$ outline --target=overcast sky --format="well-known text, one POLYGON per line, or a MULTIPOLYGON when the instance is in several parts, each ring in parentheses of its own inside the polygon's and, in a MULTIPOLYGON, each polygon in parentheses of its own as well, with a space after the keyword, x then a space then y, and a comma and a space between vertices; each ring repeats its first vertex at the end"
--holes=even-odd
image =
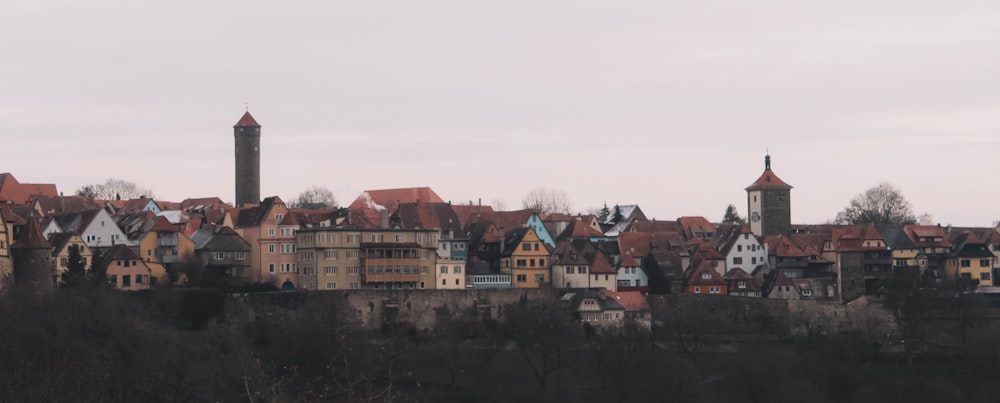
POLYGON ((156 2, 116 1, 7 2, 0 13, 0 172, 10 171, 22 182, 54 183, 65 193, 115 176, 152 188, 161 200, 216 196, 231 202, 234 197, 233 126, 245 110, 244 102, 262 127, 262 196, 278 195, 287 200, 312 184, 329 187, 347 204, 365 189, 428 186, 451 202, 503 200, 516 209, 529 189, 542 186, 567 191, 577 212, 613 204, 639 204, 651 219, 700 214, 717 222, 730 202, 746 215, 746 187, 762 173, 764 152, 770 149, 776 174, 792 185, 792 222, 821 223, 833 217, 856 194, 885 180, 900 188, 918 213, 928 213, 943 224, 987 226, 1000 217, 996 180, 1000 164, 1000 1, 979 1, 581 1, 215 1, 156 2))

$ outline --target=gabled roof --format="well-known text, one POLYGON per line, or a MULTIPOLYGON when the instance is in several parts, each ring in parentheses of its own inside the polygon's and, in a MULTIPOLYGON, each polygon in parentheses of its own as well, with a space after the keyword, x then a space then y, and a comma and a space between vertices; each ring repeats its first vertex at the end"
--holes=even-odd
POLYGON ((243 116, 240 119, 233 127, 261 127, 248 111, 247 110, 243 116))
POLYGON ((931 247, 948 247, 948 237, 944 228, 938 226, 926 225, 906 225, 903 232, 908 236, 910 240, 916 248, 931 247), (936 238, 940 238, 940 241, 935 241, 936 238))
POLYGON ((722 277, 716 270, 717 263, 709 260, 703 260, 697 267, 689 272, 686 283, 688 285, 713 285, 726 284, 725 280, 722 277))
POLYGON ((414 203, 418 201, 429 203, 445 203, 430 187, 412 187, 408 188, 366 190, 349 206, 352 208, 367 208, 379 210, 389 210, 390 213, 398 207, 398 203, 414 203))
POLYGON ((621 291, 617 292, 607 291, 604 293, 610 298, 614 300, 624 308, 626 312, 650 312, 651 309, 642 293, 638 291, 621 291))
POLYGON ((610 297, 605 288, 572 288, 566 290, 560 297, 561 300, 567 302, 570 308, 579 311, 584 300, 591 299, 595 300, 602 311, 626 311, 625 307, 620 304, 616 298, 610 297))
POLYGON ((450 204, 446 203, 426 203, 421 201, 414 203, 400 203, 393 220, 404 229, 434 229, 445 230, 449 228, 460 228, 460 220, 450 204))
POLYGON ((152 222, 154 223, 147 230, 147 232, 159 232, 174 233, 179 231, 176 225, 171 223, 166 217, 162 216, 157 216, 152 222))
POLYGON ((21 183, 10 173, 0 173, 0 197, 1 197, 15 204, 21 205, 26 204, 31 196, 36 195, 41 195, 53 197, 59 196, 55 184, 43 184, 21 183))
POLYGON ((284 205, 284 202, 277 196, 272 196, 264 199, 260 205, 239 210, 236 222, 236 227, 259 227, 273 206, 279 204, 284 205))
POLYGON ((54 217, 58 226, 66 232, 71 232, 82 233, 102 210, 89 210, 84 212, 65 214, 54 217))
POLYGON ((532 215, 538 214, 538 210, 532 209, 521 209, 523 210, 507 211, 500 211, 494 212, 494 217, 492 221, 499 227, 505 229, 510 229, 528 226, 527 224, 532 215))
POLYGON ((569 222, 565 230, 557 236, 557 240, 564 239, 595 238, 604 237, 605 235, 588 224, 582 221, 574 220, 569 222))
POLYGON ((707 239, 712 238, 717 230, 717 226, 709 221, 704 217, 698 216, 691 216, 687 217, 680 217, 677 220, 682 230, 686 240, 707 239))
POLYGON ((475 205, 469 204, 470 205, 453 205, 452 208, 459 220, 461 227, 465 227, 472 223, 484 221, 493 221, 494 210, 492 206, 475 205))
POLYGON ((518 245, 522 242, 524 238, 533 229, 525 227, 515 228, 506 232, 503 241, 504 243, 503 256, 510 256, 515 250, 518 245))
MULTIPOLYGON (((53 247, 53 256, 54 256, 60 253, 72 239, 77 238, 79 239, 79 235, 75 233, 62 232, 50 233, 48 239, 49 244, 53 247)), ((86 249, 86 245, 81 242, 81 245, 86 249)))
POLYGON ((587 239, 577 239, 575 240, 565 240, 558 242, 556 247, 551 254, 551 263, 554 265, 590 265, 587 255, 593 256, 596 251, 592 244, 587 239))
POLYGON ((44 217, 48 217, 68 213, 75 213, 90 210, 100 209, 101 207, 91 199, 81 196, 58 196, 32 195, 31 200, 35 206, 36 211, 44 217))
POLYGON ((199 211, 213 209, 229 209, 234 207, 227 204, 217 197, 207 197, 205 198, 189 198, 180 202, 180 209, 186 211, 193 211, 191 210, 199 211))

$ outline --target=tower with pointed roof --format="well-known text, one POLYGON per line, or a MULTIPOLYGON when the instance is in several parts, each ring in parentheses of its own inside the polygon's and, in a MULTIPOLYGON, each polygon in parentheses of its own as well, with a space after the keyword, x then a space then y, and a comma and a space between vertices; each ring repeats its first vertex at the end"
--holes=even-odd
POLYGON ((791 230, 790 209, 790 191, 792 187, 780 179, 771 169, 771 160, 769 154, 765 156, 765 170, 758 179, 746 188, 748 199, 748 220, 753 233, 759 236, 790 234, 791 230))
POLYGON ((260 204, 260 143, 261 127, 247 111, 234 126, 235 148, 235 203, 238 208, 248 204, 260 204))

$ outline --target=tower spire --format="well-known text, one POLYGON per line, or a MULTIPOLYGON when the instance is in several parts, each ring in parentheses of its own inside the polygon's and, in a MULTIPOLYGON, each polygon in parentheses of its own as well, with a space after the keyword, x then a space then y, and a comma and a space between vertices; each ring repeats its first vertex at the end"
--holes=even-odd
POLYGON ((771 168, 771 159, 768 151, 765 156, 765 170, 770 170, 771 168))

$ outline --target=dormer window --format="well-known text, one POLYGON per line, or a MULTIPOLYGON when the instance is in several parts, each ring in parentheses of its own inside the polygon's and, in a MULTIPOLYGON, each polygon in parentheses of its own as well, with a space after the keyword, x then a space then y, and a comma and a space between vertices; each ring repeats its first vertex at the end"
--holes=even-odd
POLYGON ((738 288, 742 289, 746 288, 746 282, 744 281, 739 281, 738 284, 738 288))
POLYGON ((713 276, 709 273, 703 273, 701 277, 703 278, 701 279, 711 279, 712 277, 713 276))

